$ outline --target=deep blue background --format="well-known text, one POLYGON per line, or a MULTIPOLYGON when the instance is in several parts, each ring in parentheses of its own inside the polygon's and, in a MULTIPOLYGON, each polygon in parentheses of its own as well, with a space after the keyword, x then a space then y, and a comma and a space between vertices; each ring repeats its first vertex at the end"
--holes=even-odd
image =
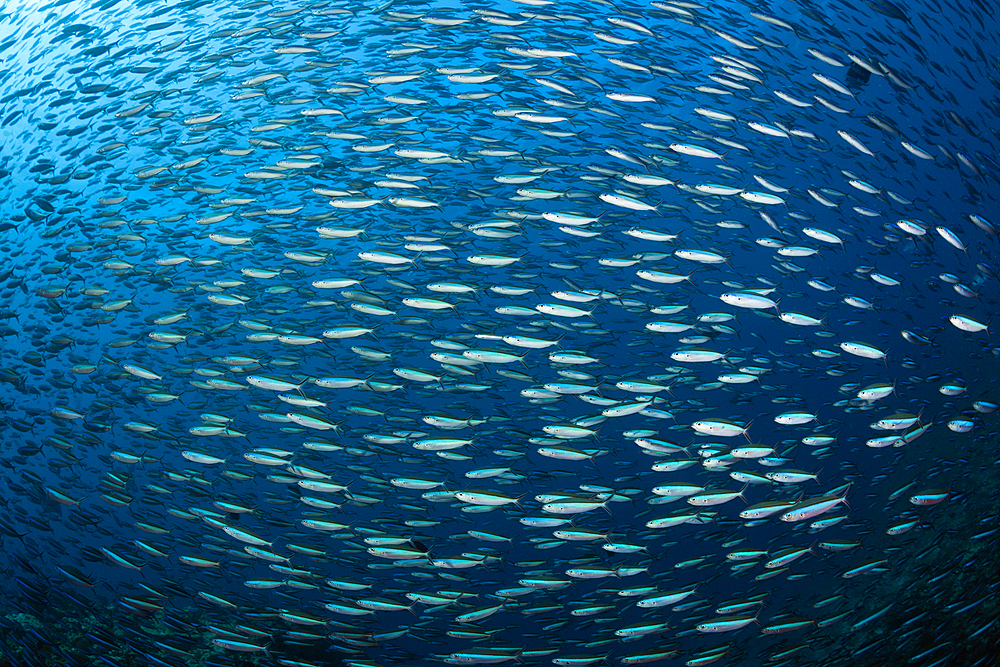
MULTIPOLYGON (((723 3, 671 12, 654 6, 425 4, 338 8, 332 5, 88 3, 9 7, 0 26, 3 199, 2 327, 5 592, 10 594, 3 649, 14 664, 85 664, 97 654, 117 664, 182 664, 155 642, 164 636, 192 657, 211 650, 215 630, 248 623, 267 635, 268 659, 320 664, 344 656, 390 664, 427 664, 484 646, 557 651, 520 658, 537 664, 562 656, 621 657, 660 647, 676 647, 678 664, 731 641, 728 662, 759 665, 798 643, 810 644, 791 659, 823 664, 937 649, 918 663, 975 664, 998 635, 988 631, 961 642, 996 617, 989 546, 997 517, 991 499, 994 418, 972 409, 974 400, 995 401, 995 344, 988 333, 964 334, 947 322, 956 313, 989 323, 996 312, 996 238, 969 218, 997 219, 996 22, 990 7, 906 6, 906 20, 873 3, 723 3), (815 483, 750 487, 705 524, 650 531, 644 523, 689 505, 654 503, 653 486, 677 481, 739 491, 724 469, 661 473, 625 432, 647 429, 698 454, 744 442, 695 435, 689 424, 706 417, 747 423, 750 440, 776 448, 774 468, 738 461, 733 470, 801 469, 819 475, 815 483), (599 415, 603 408, 574 396, 532 402, 520 392, 552 382, 581 381, 609 400, 634 399, 614 383, 650 379, 672 386, 656 403, 674 419, 636 415, 604 421, 595 437, 566 442, 594 459, 563 462, 539 455, 545 425, 599 415), (207 390, 205 372, 237 382, 258 373, 293 381, 343 374, 402 386, 390 392, 302 387, 340 431, 311 431, 261 417, 295 411, 269 390, 207 390), (647 549, 637 554, 610 554, 597 541, 556 544, 549 529, 524 527, 521 517, 542 515, 539 493, 594 493, 580 484, 614 489, 620 501, 575 517, 574 524, 647 549), (238 502, 256 510, 227 520, 266 539, 316 589, 251 590, 244 580, 285 578, 206 522, 169 513, 216 510, 211 501, 238 502), (531 574, 557 577, 580 566, 648 567, 636 577, 574 580, 574 586, 524 595, 470 629, 497 634, 487 643, 455 637, 458 614, 501 603, 495 594, 531 574), (747 502, 816 497, 849 482, 847 519, 820 533, 775 519, 748 525, 737 516, 747 502), (696 631, 724 602, 763 595, 762 627, 793 617, 819 621, 849 612, 839 624, 769 637, 756 626, 717 636, 696 631), (247 463, 244 452, 274 447, 350 488, 345 494, 312 494, 266 477, 285 471, 247 463), (489 561, 471 570, 441 571, 420 560, 408 567, 368 554, 364 538, 384 533, 443 558, 474 552, 489 561), (322 602, 376 598, 407 604, 407 592, 465 592, 461 605, 353 617, 330 614, 322 602), (483 514, 458 501, 434 503, 388 481, 409 475, 434 479, 444 490, 493 490, 520 501, 483 514), (522 364, 485 364, 468 378, 431 360, 440 340, 524 355, 522 364), (737 547, 768 550, 815 545, 783 575, 757 582, 763 564, 735 574, 725 555, 737 547), (557 302, 555 290, 603 290, 589 317, 504 316, 495 308, 557 302), (767 311, 736 310, 718 299, 723 292, 772 287, 780 309, 824 318, 823 329, 794 327, 767 311), (336 325, 377 326, 374 336, 302 346, 247 341, 249 318, 278 332, 315 336, 336 325), (870 424, 899 410, 918 415, 931 431, 905 448, 872 449, 870 424), (696 583, 699 607, 645 611, 617 590, 651 585, 663 593, 696 583), (520 349, 476 336, 533 335, 600 359, 583 367, 550 364, 547 350, 520 349), (931 602, 945 620, 926 636, 881 635, 878 624, 850 627, 897 600, 880 622, 900 626, 931 602), (783 207, 699 194, 693 187, 712 182, 764 192, 754 174, 788 189, 783 207), (433 208, 335 209, 329 199, 413 195, 439 204, 433 208), (840 95, 812 75, 846 82, 850 53, 889 72, 840 95), (698 333, 727 358, 714 364, 677 363, 669 355, 698 333), (193 437, 201 413, 225 414, 246 437, 193 437), (454 461, 411 447, 424 436, 473 439, 454 461), (812 352, 860 340, 887 352, 885 362, 841 354, 829 360, 812 352), (581 238, 540 217, 550 210, 600 217, 581 238), (715 387, 709 383, 748 364, 768 368, 758 383, 715 387), (665 632, 624 643, 614 632, 645 620, 670 622, 665 632), (501 76, 484 84, 457 84, 438 68, 471 68, 501 76), (479 237, 468 226, 489 221, 519 222, 511 239, 479 237), (356 313, 351 292, 382 298, 395 317, 356 313), (486 421, 456 432, 436 429, 421 418, 438 414, 486 421), (858 387, 895 382, 895 394, 874 404, 852 401, 858 387), (781 258, 761 237, 820 249, 812 258, 781 258), (728 262, 709 266, 670 256, 681 247, 719 252, 728 262), (947 504, 921 510, 906 499, 927 488, 953 492, 947 504), (393 155, 409 145, 446 152, 451 162, 434 164, 393 155), (691 274, 690 281, 664 286, 635 277, 639 268, 691 274), (658 208, 633 212, 597 198, 619 190, 658 208), (398 270, 356 258, 375 249, 413 258, 398 270), (350 524, 350 534, 304 530, 297 521, 317 517, 350 524), (570 119, 541 125, 498 112, 515 106, 570 119), (489 253, 521 258, 509 268, 475 267, 465 257, 489 253), (378 187, 391 173, 424 176, 420 191, 378 187), (644 242, 622 233, 633 226, 680 235, 671 243, 644 242), (421 311, 401 303, 407 297, 445 298, 455 311, 421 311), (622 180, 628 173, 656 173, 680 185, 644 188, 622 180), (649 333, 644 325, 665 319, 699 325, 685 334, 649 333), (775 425, 774 417, 791 409, 816 413, 816 425, 775 425), (685 157, 669 147, 680 142, 717 150, 725 160, 685 157), (319 291, 311 282, 336 276, 363 279, 363 287, 319 291), (424 286, 448 280, 476 287, 474 296, 433 293, 424 286), (871 558, 889 561, 876 573, 845 581, 841 573, 871 558), (327 576, 372 584, 364 593, 342 593, 322 584, 327 576), (427 385, 399 379, 391 370, 403 366, 443 377, 427 385), (356 239, 322 239, 317 226, 365 228, 356 239), (187 334, 186 342, 164 349, 150 343, 154 330, 187 334), (812 134, 782 139, 755 132, 749 121, 812 134), (823 245, 801 233, 804 226, 837 233, 844 246, 823 245), (300 493, 344 503, 340 511, 319 511, 300 502, 300 493), (332 622, 302 627, 273 616, 301 611, 332 622), (74 637, 118 632, 118 653, 74 637), (901 218, 923 220, 930 233, 915 239, 894 225, 901 218), (899 537, 885 536, 892 521, 919 516, 920 526, 899 537), (227 459, 222 466, 195 465, 181 454, 193 450, 227 459), (528 185, 499 184, 494 177, 533 171, 542 177, 528 185), (356 344, 390 353, 391 361, 367 362, 350 349, 356 344), (721 331, 697 320, 710 311, 736 314, 721 331), (217 306, 206 297, 218 291, 243 296, 246 306, 217 306), (372 76, 420 72, 413 82, 372 85, 372 76), (326 253, 315 267, 285 257, 296 249, 326 253), (510 465, 503 477, 470 481, 465 472, 510 465), (292 632, 343 633, 350 633, 297 646, 292 632), (252 237, 235 249, 210 240, 209 232, 252 237), (420 253, 403 247, 432 237, 451 249, 420 253), (605 93, 646 93, 656 102, 615 103, 605 93), (111 564, 101 547, 145 566, 139 572, 111 564), (158 383, 128 374, 124 364, 140 364, 163 377, 158 383), (489 10, 520 16, 523 26, 491 25, 489 10), (561 192, 555 199, 525 199, 516 190, 535 187, 561 192), (945 424, 964 415, 976 422, 972 433, 954 434, 945 424), (588 603, 612 605, 604 614, 580 618, 570 612, 588 603), (816 543, 858 539, 857 549, 834 553, 816 543), (721 110, 738 120, 713 124, 694 108, 721 110), (133 609, 138 595, 166 612, 145 617, 133 609), (813 432, 837 436, 829 448, 801 444, 813 432), (181 555, 218 560, 219 568, 185 567, 181 555), (325 560, 291 553, 288 543, 323 549, 325 560), (955 231, 968 252, 947 245, 934 226, 955 231), (305 154, 313 167, 283 170, 279 161, 305 154), (979 296, 961 297, 941 274, 952 274, 979 296), (505 298, 489 288, 522 285, 534 293, 505 298), (488 544, 466 535, 478 528, 511 540, 488 544), (281 270, 271 280, 245 277, 249 266, 281 270), (507 47, 574 53, 532 59, 507 47), (595 38, 595 31, 639 42, 621 48, 595 38), (145 557, 135 539, 154 544, 171 558, 145 557), (518 151, 515 160, 478 154, 492 146, 518 151), (602 267, 601 258, 636 258, 632 268, 602 267), (149 437, 124 427, 136 419, 158 427, 149 437), (853 134, 876 155, 864 155, 837 134, 853 134), (372 635, 405 627, 407 636, 380 643, 372 635), (344 448, 330 453, 308 448, 317 437, 344 448), (199 593, 221 595, 239 610, 211 605, 199 593), (893 288, 871 281, 872 269, 902 282, 893 288), (903 329, 931 338, 932 346, 908 344, 903 329), (156 263, 174 252, 194 260, 171 267, 156 263), (466 19, 460 26, 435 26, 420 17, 466 19), (668 303, 688 306, 675 316, 649 312, 668 303), (795 31, 760 21, 750 11, 787 21, 795 31), (93 586, 73 586, 67 568, 84 573, 93 586), (928 150, 934 160, 916 159, 900 141, 928 150), (637 20, 657 37, 607 21, 637 20), (385 101, 392 94, 425 99, 417 106, 385 101), (173 326, 153 323, 173 311, 188 315, 173 326), (140 465, 115 461, 114 451, 143 456, 140 465), (939 392, 949 382, 968 387, 958 398, 939 392), (86 417, 68 421, 52 411, 65 406, 86 417), (164 536, 140 531, 137 521, 169 529, 164 536), (230 355, 247 355, 260 364, 227 365, 230 355), (319 53, 274 53, 286 46, 309 46, 319 53), (267 72, 283 75, 262 85, 244 83, 267 72), (220 149, 253 146, 249 156, 225 155, 220 149), (850 295, 869 300, 872 310, 845 304, 850 295), (43 622, 32 636, 20 611, 43 622), (606 149, 622 150, 643 164, 615 159, 606 149), (148 400, 158 390, 178 397, 164 404, 148 400), (342 115, 301 115, 315 108, 336 108, 342 115), (851 178, 872 184, 877 195, 850 186, 851 178), (568 87, 572 96, 537 83, 538 78, 568 87), (457 97, 482 90, 496 93, 480 101, 457 97), (813 104, 797 109, 774 90, 813 104), (281 180, 247 178, 269 167, 281 180), (806 284, 812 278, 836 287, 824 293, 806 284), (395 143, 377 154, 351 147, 395 143), (848 111, 838 114, 816 101, 815 94, 848 111), (253 197, 254 202, 227 207, 226 197, 253 197), (809 48, 845 64, 826 65, 809 48), (734 46, 719 31, 758 48, 734 46), (823 207, 808 189, 838 204, 823 207)), ((212 659, 234 665, 231 651, 212 659)))

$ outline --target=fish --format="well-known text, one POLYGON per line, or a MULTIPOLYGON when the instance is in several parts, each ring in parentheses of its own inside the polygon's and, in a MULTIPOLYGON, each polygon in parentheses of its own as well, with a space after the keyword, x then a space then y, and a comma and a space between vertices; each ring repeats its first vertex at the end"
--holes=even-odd
POLYGON ((530 0, 486 7, 443 2, 297 5, 219 1, 195 6, 134 3, 12 5, 0 29, 3 214, 0 224, 0 395, 4 587, 0 640, 3 664, 375 666, 379 665, 852 664, 986 665, 995 661, 997 520, 995 504, 997 253, 996 100, 987 93, 996 82, 996 33, 986 4, 798 3, 794 8, 676 0, 598 5, 530 0))

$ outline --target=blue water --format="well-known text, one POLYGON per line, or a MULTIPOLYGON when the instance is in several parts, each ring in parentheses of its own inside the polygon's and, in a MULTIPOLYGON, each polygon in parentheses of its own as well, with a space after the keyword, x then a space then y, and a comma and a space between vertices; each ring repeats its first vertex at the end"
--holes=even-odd
POLYGON ((0 167, 5 196, 0 204, 0 392, 4 502, 0 665, 373 665, 488 664, 997 665, 996 298, 998 191, 996 9, 990 5, 859 3, 387 3, 382 6, 266 3, 14 2, 0 13, 0 167), (785 502, 768 516, 751 514, 768 500, 785 502))

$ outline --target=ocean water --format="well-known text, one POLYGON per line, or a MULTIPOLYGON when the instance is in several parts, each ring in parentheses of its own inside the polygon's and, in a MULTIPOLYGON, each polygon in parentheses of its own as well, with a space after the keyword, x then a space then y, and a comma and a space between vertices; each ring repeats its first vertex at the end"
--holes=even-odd
POLYGON ((1000 665, 997 444, 998 82, 997 6, 988 2, 443 2, 10 2, 0 7, 0 475, 1 479, 0 665, 224 666, 619 665, 1000 665))

